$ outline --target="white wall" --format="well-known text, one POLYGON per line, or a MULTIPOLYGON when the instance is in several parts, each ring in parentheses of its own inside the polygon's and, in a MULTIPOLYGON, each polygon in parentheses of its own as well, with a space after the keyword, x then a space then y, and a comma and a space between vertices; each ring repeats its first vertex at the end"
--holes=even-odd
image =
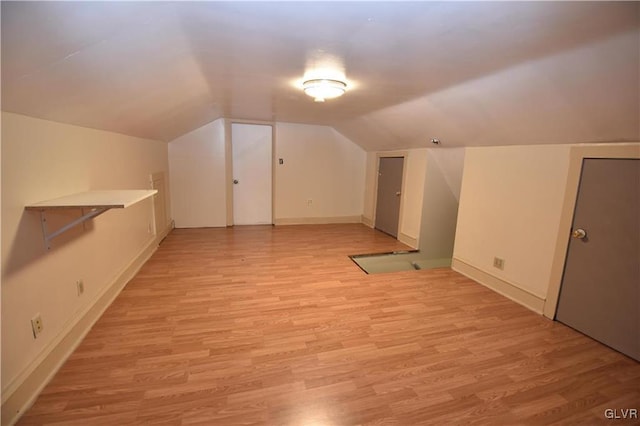
MULTIPOLYGON (((89 222, 85 230, 80 226, 54 239, 50 251, 45 250, 38 213, 23 211, 27 204, 91 189, 144 189, 150 187, 150 173, 168 171, 167 148, 166 143, 63 124, 2 112, 2 370, 3 424, 26 399, 13 401, 13 396, 40 363, 99 300, 104 293, 111 290, 127 271, 155 247, 155 238, 149 231, 153 218, 153 202, 149 199, 123 210, 112 210, 89 222), (38 312, 42 317, 44 329, 37 339, 33 338, 30 321, 38 312), (85 290, 82 296, 77 295, 75 282, 83 279, 85 290)), ((49 214, 50 226, 61 217, 57 214, 49 214)), ((52 371, 43 371, 44 377, 52 371)))
MULTIPOLYGON (((363 206, 366 154, 363 150, 330 127, 287 123, 275 123, 274 197, 274 224, 356 222, 361 220, 363 206), (283 158, 284 164, 277 163, 279 158, 283 158)), ((224 120, 220 119, 174 140, 169 143, 169 159, 171 176, 173 217, 177 227, 225 227, 229 221, 227 217, 226 170, 231 167, 231 157, 225 154, 225 129, 224 120)))
POLYGON ((427 149, 414 149, 409 151, 404 163, 405 170, 404 175, 405 181, 402 195, 402 205, 399 229, 398 240, 408 243, 413 247, 417 248, 419 244, 419 237, 421 226, 425 179, 425 175, 427 167, 427 149))
POLYGON ((454 195, 455 199, 459 201, 462 182, 465 153, 465 148, 436 148, 428 150, 431 154, 430 157, 437 165, 441 172, 449 188, 454 195))
POLYGON ((223 119, 219 119, 169 142, 169 157, 170 177, 172 192, 172 214, 176 227, 182 228, 189 227, 226 227, 225 144, 225 131, 223 119))
POLYGON ((275 176, 275 223, 294 223, 359 221, 363 212, 366 157, 366 153, 358 146, 330 127, 287 123, 276 123, 275 176), (281 166, 277 161, 281 158, 285 161, 281 166), (311 206, 307 201, 312 200, 311 206))
POLYGON ((378 161, 376 152, 367 152, 366 157, 364 198, 363 217, 363 223, 371 227, 375 226, 373 222, 375 213, 376 194, 375 193, 376 189, 377 173, 378 161))
POLYGON ((464 158, 464 149, 460 148, 452 149, 445 149, 438 148, 427 150, 427 161, 424 179, 424 190, 420 230, 419 247, 422 259, 451 259, 453 251, 457 220, 458 202, 463 169, 458 160, 464 158))
POLYGON ((497 278, 496 285, 503 286, 504 292, 515 291, 508 296, 519 300, 539 312, 547 293, 560 219, 560 215, 565 193, 570 147, 566 145, 541 145, 537 146, 515 146, 472 148, 466 150, 454 252, 454 268, 466 273, 481 282, 497 278), (504 271, 493 267, 494 255, 505 260, 504 271))

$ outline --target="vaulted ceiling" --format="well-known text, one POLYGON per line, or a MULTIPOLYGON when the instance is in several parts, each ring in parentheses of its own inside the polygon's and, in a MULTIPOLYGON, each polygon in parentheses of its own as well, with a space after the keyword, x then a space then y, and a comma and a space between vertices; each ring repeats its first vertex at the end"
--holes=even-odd
POLYGON ((407 2, 2 2, 2 110, 41 118, 142 137, 168 141, 220 117, 330 125, 369 151, 427 146, 430 137, 439 137, 445 146, 467 146, 640 140, 640 2, 407 2), (342 98, 315 103, 296 86, 308 68, 328 62, 343 70, 351 88, 342 98))

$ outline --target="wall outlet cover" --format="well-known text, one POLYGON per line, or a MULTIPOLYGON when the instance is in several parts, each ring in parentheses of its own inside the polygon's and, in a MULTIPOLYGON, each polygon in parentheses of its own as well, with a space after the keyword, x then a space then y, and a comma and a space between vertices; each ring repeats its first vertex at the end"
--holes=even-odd
POLYGON ((42 319, 40 314, 38 313, 31 319, 31 323, 33 335, 34 338, 37 338, 42 331, 43 329, 43 324, 42 319))

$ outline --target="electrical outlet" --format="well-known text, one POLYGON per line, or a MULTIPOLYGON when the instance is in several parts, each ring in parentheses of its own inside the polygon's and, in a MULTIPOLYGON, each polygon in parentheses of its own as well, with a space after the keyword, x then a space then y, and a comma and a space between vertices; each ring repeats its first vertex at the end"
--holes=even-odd
POLYGON ((495 257, 494 256, 493 266, 498 269, 503 270, 504 270, 504 266, 505 260, 501 258, 495 257))
POLYGON ((313 200, 312 199, 308 199, 307 202, 307 206, 310 207, 312 206, 313 202, 313 200))
POLYGON ((84 293, 84 285, 83 280, 78 280, 76 281, 77 295, 80 296, 84 293))
POLYGON ((43 329, 43 322, 41 317, 39 313, 31 319, 31 321, 32 329, 34 338, 37 338, 42 331, 43 329))

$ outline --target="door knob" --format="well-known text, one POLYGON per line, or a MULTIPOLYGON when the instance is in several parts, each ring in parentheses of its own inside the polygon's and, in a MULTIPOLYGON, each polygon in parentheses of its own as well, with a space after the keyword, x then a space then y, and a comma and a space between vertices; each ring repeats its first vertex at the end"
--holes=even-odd
POLYGON ((234 179, 233 182, 233 184, 237 184, 240 182, 236 179, 234 179))
POLYGON ((396 196, 400 196, 401 194, 401 192, 396 192, 395 194, 396 196))
POLYGON ((585 230, 580 228, 577 229, 572 232, 572 237, 578 239, 585 239, 587 235, 585 230))

